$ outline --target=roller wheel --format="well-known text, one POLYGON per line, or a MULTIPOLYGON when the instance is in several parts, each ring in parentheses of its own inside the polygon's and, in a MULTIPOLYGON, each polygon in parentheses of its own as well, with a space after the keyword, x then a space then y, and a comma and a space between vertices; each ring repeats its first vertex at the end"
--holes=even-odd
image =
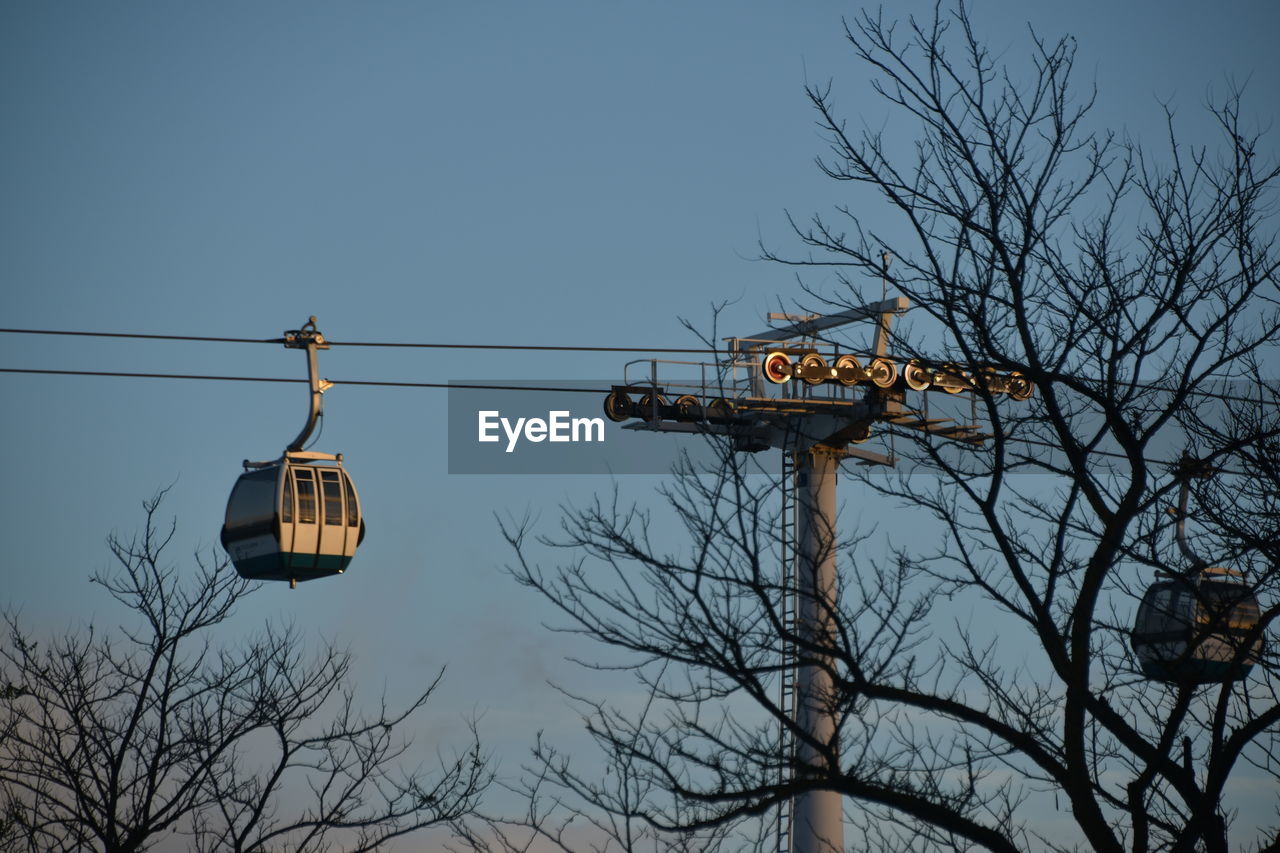
POLYGON ((929 371, 915 359, 911 359, 905 366, 902 373, 904 381, 908 388, 914 391, 923 391, 928 389, 932 382, 932 377, 929 371))
POLYGON ((967 376, 955 363, 947 363, 935 376, 935 384, 949 394, 956 394, 966 389, 970 384, 967 376))
POLYGON ((808 385, 819 385, 825 381, 829 369, 827 363, 823 357, 816 353, 809 353, 802 357, 800 364, 807 372, 803 380, 808 385))
POLYGON ((774 351, 767 354, 762 362, 762 372, 766 379, 775 384, 783 384, 792 378, 791 360, 787 353, 780 351, 774 351))
POLYGON ((655 422, 661 420, 661 409, 668 405, 667 400, 661 395, 657 395, 656 399, 658 410, 655 416, 654 407, 654 395, 650 393, 646 393, 641 398, 638 407, 638 415, 641 419, 655 422))
POLYGON ((703 415, 702 407, 699 401, 695 396, 689 395, 682 395, 676 399, 675 404, 678 420, 685 421, 697 421, 702 419, 703 415))
POLYGON ((1004 378, 1000 376, 995 368, 989 365, 981 367, 976 373, 974 379, 974 383, 976 387, 984 389, 992 394, 1004 392, 1006 389, 1006 384, 1004 378))
POLYGON ((892 387, 898 378, 898 370, 896 364, 891 360, 879 357, 872 360, 868 368, 869 379, 877 388, 886 389, 892 387))
POLYGON ((723 398, 716 398, 709 401, 706 407, 706 415, 712 419, 725 420, 732 418, 734 411, 734 407, 731 401, 723 398))
POLYGON ((632 417, 632 402, 625 392, 614 391, 606 396, 603 406, 606 417, 613 422, 622 422, 632 417))
POLYGON ((837 378, 840 383, 846 386, 851 386, 857 384, 859 375, 862 374, 862 368, 857 358, 851 355, 846 354, 838 357, 835 362, 834 366, 837 371, 837 378), (852 378, 847 378, 841 373, 852 373, 852 378))
POLYGON ((1008 394, 1015 400, 1023 401, 1028 399, 1034 394, 1034 384, 1019 372, 1015 371, 1008 376, 1008 394))

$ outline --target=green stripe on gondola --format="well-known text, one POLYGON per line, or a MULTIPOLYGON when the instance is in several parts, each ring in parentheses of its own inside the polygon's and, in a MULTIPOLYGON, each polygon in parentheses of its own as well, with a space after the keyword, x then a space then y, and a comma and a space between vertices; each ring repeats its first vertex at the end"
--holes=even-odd
MULTIPOLYGON (((1233 676, 1232 662, 1226 661, 1195 659, 1179 659, 1169 662, 1146 660, 1142 661, 1142 669, 1145 677, 1168 682, 1190 681, 1195 682, 1222 682, 1233 676)), ((1244 664, 1234 673, 1235 677, 1246 677, 1252 668, 1252 664, 1244 664)))
POLYGON ((275 552, 270 554, 235 561, 235 568, 242 577, 258 580, 295 580, 302 581, 330 576, 344 571, 351 562, 351 557, 343 555, 317 555, 310 553, 275 552))

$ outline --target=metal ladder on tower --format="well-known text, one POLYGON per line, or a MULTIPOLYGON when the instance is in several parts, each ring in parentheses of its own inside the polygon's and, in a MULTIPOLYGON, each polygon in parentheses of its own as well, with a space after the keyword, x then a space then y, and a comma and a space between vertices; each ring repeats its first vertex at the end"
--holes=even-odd
MULTIPOLYGON (((796 495, 795 473, 796 463, 791 451, 783 449, 780 484, 781 500, 780 524, 779 615, 783 629, 780 638, 780 667, 778 709, 793 723, 796 718, 796 650, 794 640, 797 620, 795 539, 796 495)), ((791 780, 795 755, 794 737, 786 722, 779 721, 779 784, 785 787, 791 780)), ((794 798, 789 797, 777 806, 776 839, 778 853, 792 853, 792 828, 794 817, 794 798)))

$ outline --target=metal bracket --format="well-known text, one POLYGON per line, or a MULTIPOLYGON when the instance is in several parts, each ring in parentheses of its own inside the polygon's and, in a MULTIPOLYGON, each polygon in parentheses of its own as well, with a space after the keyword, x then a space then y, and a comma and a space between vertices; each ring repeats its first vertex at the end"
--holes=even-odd
POLYGON ((302 451, 305 443, 312 433, 322 412, 322 396, 334 383, 318 378, 317 350, 329 349, 329 345, 316 327, 316 316, 311 316, 301 329, 284 331, 284 344, 285 348, 305 349, 307 357, 310 400, 308 417, 303 429, 286 448, 286 454, 302 451))

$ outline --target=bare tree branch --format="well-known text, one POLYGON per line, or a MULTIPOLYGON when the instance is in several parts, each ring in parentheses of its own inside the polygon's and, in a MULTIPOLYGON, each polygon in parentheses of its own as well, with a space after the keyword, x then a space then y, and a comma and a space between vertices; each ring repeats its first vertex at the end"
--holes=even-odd
POLYGON ((404 834, 456 820, 474 809, 491 776, 477 738, 456 754, 442 755, 436 768, 405 769, 411 743, 402 733, 439 684, 442 672, 402 709, 363 713, 356 705, 349 652, 328 644, 310 653, 295 627, 268 625, 253 637, 218 643, 221 626, 256 586, 239 578, 223 557, 208 561, 197 555, 195 573, 165 563, 164 553, 176 528, 156 523, 163 493, 145 504, 144 530, 131 540, 108 539, 116 565, 92 579, 138 619, 112 636, 94 630, 37 640, 12 613, 4 617, 8 635, 0 653, 5 691, 0 710, 0 776, 11 849, 141 851, 168 837, 187 835, 194 850, 371 851, 404 834))

